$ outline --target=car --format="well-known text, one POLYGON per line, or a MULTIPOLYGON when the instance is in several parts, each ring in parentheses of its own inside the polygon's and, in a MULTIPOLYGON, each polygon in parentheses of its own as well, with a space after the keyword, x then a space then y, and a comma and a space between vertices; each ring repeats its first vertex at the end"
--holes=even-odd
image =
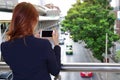
POLYGON ((62 32, 61 30, 61 34, 64 34, 63 30, 62 32))
POLYGON ((70 38, 72 38, 74 37, 70 35, 70 38))
POLYGON ((65 32, 65 35, 68 35, 68 32, 65 32))
POLYGON ((72 49, 72 44, 66 44, 66 47, 71 47, 72 49))
POLYGON ((64 45, 64 39, 59 39, 59 43, 60 45, 64 45))
POLYGON ((0 72, 0 80, 13 80, 13 75, 11 71, 7 71, 3 72, 0 72))
POLYGON ((73 55, 73 52, 72 45, 66 45, 66 55, 73 55))
POLYGON ((83 77, 89 77, 89 78, 93 76, 93 73, 91 72, 80 72, 80 76, 83 77))

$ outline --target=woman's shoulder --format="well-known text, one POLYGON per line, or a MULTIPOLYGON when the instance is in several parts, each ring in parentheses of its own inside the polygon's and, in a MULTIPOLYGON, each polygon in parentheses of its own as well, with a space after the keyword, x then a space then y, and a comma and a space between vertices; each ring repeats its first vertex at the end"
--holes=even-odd
POLYGON ((49 40, 48 39, 38 38, 34 37, 36 38, 36 40, 44 42, 48 42, 49 40))
POLYGON ((1 47, 5 47, 9 45, 11 43, 8 41, 3 41, 5 42, 1 42, 1 47))
POLYGON ((3 41, 5 42, 1 42, 1 47, 2 45, 6 45, 10 42, 6 41, 3 41))
POLYGON ((48 44, 46 45, 50 44, 50 41, 47 39, 42 38, 38 38, 34 37, 34 41, 38 43, 40 43, 45 45, 48 44))
POLYGON ((1 45, 1 50, 3 51, 7 48, 8 44, 8 42, 6 41, 4 42, 2 42, 1 45))
POLYGON ((41 41, 48 42, 49 40, 45 38, 42 38, 34 36, 34 38, 41 41))

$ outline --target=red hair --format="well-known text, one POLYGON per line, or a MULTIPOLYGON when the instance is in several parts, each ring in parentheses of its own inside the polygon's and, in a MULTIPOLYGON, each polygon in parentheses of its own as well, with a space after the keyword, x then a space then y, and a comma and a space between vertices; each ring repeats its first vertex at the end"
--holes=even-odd
POLYGON ((7 33, 7 34, 9 38, 9 40, 12 40, 17 38, 24 37, 28 35, 33 35, 34 29, 38 21, 39 15, 35 7, 30 3, 24 2, 22 2, 17 5, 16 6, 13 11, 13 14, 9 29, 7 33))

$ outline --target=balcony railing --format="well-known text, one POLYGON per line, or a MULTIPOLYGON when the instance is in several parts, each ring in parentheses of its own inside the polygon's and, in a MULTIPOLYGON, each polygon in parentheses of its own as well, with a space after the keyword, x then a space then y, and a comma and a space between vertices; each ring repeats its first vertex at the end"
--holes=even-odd
MULTIPOLYGON (((116 63, 63 63, 61 67, 61 71, 64 72, 74 72, 85 71, 88 72, 86 71, 99 72, 120 72, 120 64, 116 63)), ((5 71, 3 70, 7 71, 10 70, 9 66, 5 64, 7 63, 3 62, 0 62, 0 70, 5 71)), ((61 76, 59 75, 57 76, 56 77, 55 75, 54 80, 61 80, 61 76)))
POLYGON ((64 72, 72 71, 76 72, 79 71, 77 72, 82 71, 87 71, 100 72, 120 72, 120 64, 114 63, 64 63, 62 67, 62 70, 60 71, 66 71, 64 72))
MULTIPOLYGON (((116 63, 63 63, 61 67, 61 71, 66 72, 70 72, 68 71, 73 72, 86 71, 100 72, 120 72, 120 64, 116 63)), ((0 62, 0 70, 10 70, 8 64, 7 66, 5 62, 0 62)))

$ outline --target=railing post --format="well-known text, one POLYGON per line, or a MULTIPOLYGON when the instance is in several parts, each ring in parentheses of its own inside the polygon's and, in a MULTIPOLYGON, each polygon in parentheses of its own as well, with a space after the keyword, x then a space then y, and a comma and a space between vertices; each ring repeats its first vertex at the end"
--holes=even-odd
MULTIPOLYGON (((1 23, 0 26, 0 45, 2 41, 2 36, 1 33, 2 35, 1 30, 1 23)), ((0 62, 1 60, 1 49, 0 51, 0 62)))

